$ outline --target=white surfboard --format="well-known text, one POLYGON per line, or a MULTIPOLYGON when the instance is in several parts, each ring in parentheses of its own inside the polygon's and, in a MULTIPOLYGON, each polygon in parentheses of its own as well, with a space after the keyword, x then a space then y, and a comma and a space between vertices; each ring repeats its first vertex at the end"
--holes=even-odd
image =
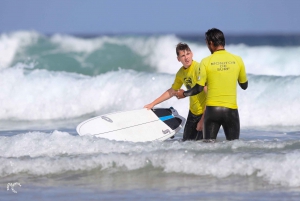
POLYGON ((87 135, 93 135, 98 137, 105 138, 110 140, 125 141, 141 142, 152 141, 163 141, 175 135, 183 126, 185 122, 185 118, 179 115, 175 109, 171 107, 172 108, 156 108, 149 110, 145 108, 136 110, 119 112, 101 115, 87 120, 79 124, 76 129, 78 134, 82 136, 87 135))

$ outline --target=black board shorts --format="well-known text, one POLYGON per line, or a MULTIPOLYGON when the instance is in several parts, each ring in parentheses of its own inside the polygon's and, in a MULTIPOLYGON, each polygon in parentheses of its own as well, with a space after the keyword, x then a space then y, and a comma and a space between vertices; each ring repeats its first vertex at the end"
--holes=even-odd
POLYGON ((232 109, 224 107, 208 106, 206 106, 205 114, 204 119, 204 127, 203 138, 206 140, 212 139, 216 139, 220 128, 220 126, 222 126, 227 140, 232 140, 239 139, 240 131, 240 129, 239 114, 237 109, 232 109))

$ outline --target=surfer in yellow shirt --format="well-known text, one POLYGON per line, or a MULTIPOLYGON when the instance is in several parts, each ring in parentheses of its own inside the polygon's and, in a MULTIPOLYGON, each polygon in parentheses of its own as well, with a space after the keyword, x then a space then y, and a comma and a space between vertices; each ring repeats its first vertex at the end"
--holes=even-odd
POLYGON ((206 85, 207 87, 207 94, 206 107, 204 121, 203 138, 206 140, 210 140, 214 141, 217 137, 218 132, 221 126, 222 126, 227 140, 239 139, 240 131, 240 126, 237 102, 237 81, 240 87, 245 90, 248 86, 248 82, 244 63, 240 57, 230 53, 225 50, 225 38, 223 32, 215 28, 211 28, 205 33, 207 47, 211 51, 211 55, 203 59, 200 64, 200 78, 195 86, 187 91, 179 90, 176 95, 178 99, 188 96, 194 96, 201 92, 206 85))
MULTIPOLYGON (((193 54, 191 50, 187 44, 183 43, 179 43, 176 47, 176 52, 178 61, 182 63, 183 66, 179 69, 177 73, 174 81, 170 89, 169 89, 151 103, 144 106, 144 108, 151 109, 156 105, 164 101, 169 99, 177 94, 177 90, 178 90, 182 87, 183 83, 187 89, 190 89, 196 85, 198 77, 200 72, 199 63, 193 60, 193 54)), ((183 141, 190 140, 198 140, 203 139, 202 129, 203 125, 203 120, 202 115, 205 109, 206 95, 204 91, 190 98, 189 113, 187 119, 184 130, 183 141), (198 125, 198 132, 197 129, 197 123, 198 125)))

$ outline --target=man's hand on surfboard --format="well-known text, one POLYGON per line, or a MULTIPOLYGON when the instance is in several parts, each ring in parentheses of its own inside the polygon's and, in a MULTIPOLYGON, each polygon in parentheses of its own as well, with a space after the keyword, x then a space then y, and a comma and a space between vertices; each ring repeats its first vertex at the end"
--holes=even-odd
POLYGON ((183 89, 179 89, 176 94, 176 97, 179 99, 185 98, 187 96, 184 96, 183 92, 184 94, 184 90, 183 89))
POLYGON ((150 104, 145 105, 144 108, 147 108, 148 110, 153 108, 154 106, 154 105, 150 103, 150 104))

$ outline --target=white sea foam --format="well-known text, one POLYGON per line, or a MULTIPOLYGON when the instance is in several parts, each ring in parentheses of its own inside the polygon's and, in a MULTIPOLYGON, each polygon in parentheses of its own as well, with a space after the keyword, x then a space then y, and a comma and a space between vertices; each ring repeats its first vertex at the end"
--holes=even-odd
POLYGON ((208 144, 204 143, 193 143, 189 142, 183 143, 167 141, 163 143, 159 142, 147 143, 141 143, 125 142, 111 141, 91 136, 81 137, 77 135, 73 136, 66 132, 58 131, 57 130, 50 133, 47 133, 39 131, 27 132, 8 137, 0 136, 0 157, 46 157, 44 156, 51 157, 63 155, 71 155, 84 154, 84 155, 101 153, 105 154, 114 153, 131 153, 136 152, 138 153, 148 151, 148 152, 165 151, 172 150, 181 152, 186 150, 191 151, 204 152, 208 151, 213 152, 237 152, 245 150, 255 151, 260 150, 264 152, 273 152, 273 150, 282 150, 294 146, 298 146, 299 141, 295 140, 290 141, 274 140, 264 140, 260 140, 225 142, 221 142, 208 144), (119 148, 115 149, 117 145, 119 148))
POLYGON ((105 42, 111 42, 113 39, 110 41, 108 37, 104 37, 100 39, 85 39, 67 35, 55 34, 50 39, 51 42, 58 45, 62 51, 67 52, 87 53, 90 53, 102 47, 105 42))
MULTIPOLYGON (((177 60, 175 50, 175 46, 181 40, 173 35, 151 36, 144 37, 138 36, 119 37, 117 36, 104 36, 93 38, 80 38, 72 36, 56 34, 47 38, 35 32, 16 32, 9 34, 4 34, 0 35, 0 50, 4 56, 0 56, 0 68, 8 68, 15 61, 23 60, 32 57, 33 61, 48 54, 61 54, 74 59, 79 62, 82 68, 91 67, 91 64, 85 60, 94 54, 97 50, 105 51, 105 45, 114 45, 113 50, 110 50, 113 58, 114 51, 119 53, 118 48, 126 47, 136 54, 136 58, 143 60, 144 64, 153 68, 158 72, 174 74, 181 65, 177 60), (39 54, 32 54, 25 49, 36 48, 49 48, 54 46, 54 49, 41 49, 39 54), (39 38, 46 40, 49 44, 45 46, 43 43, 37 44, 39 38)), ((243 45, 233 45, 229 44, 225 46, 227 50, 242 57, 247 69, 247 73, 261 75, 277 75, 281 76, 292 75, 300 75, 300 60, 297 58, 300 53, 300 47, 251 46, 243 45)), ((188 42, 194 54, 194 60, 199 61, 210 54, 205 44, 198 42, 188 42)), ((43 63, 44 67, 51 64, 43 63)), ((46 62, 43 59, 41 61, 46 62)))
MULTIPOLYGON (((2 105, 0 109, 0 119, 13 120, 35 120, 58 119, 65 119, 77 117, 88 113, 109 111, 126 110, 141 108, 153 98, 153 95, 158 95, 163 92, 161 86, 171 85, 172 79, 170 75, 151 75, 130 71, 122 71, 111 72, 95 77, 83 76, 76 74, 61 72, 51 72, 44 70, 39 70, 27 71, 25 68, 11 68, 0 71, 0 76, 2 91, 0 98, 2 105), (150 93, 145 93, 144 88, 155 84, 150 93), (153 93, 154 89, 161 89, 153 93), (157 79, 153 80, 154 76, 157 79)), ((165 103, 169 106, 173 102, 165 103)))
MULTIPOLYGON (((78 38, 66 35, 54 35, 49 39, 34 32, 17 32, 10 34, 2 34, 0 38, 0 48, 6 56, 0 58, 1 71, 0 76, 1 89, 0 98, 1 102, 0 115, 0 120, 23 120, 28 121, 62 119, 72 119, 88 114, 101 114, 110 112, 136 109, 142 107, 156 98, 171 86, 175 74, 181 64, 176 60, 175 45, 180 41, 175 35, 139 37, 110 37, 106 36, 88 39, 78 38), (89 54, 93 54, 97 50, 103 48, 104 44, 113 44, 119 47, 126 46, 138 55, 147 64, 157 69, 157 73, 140 72, 129 70, 123 70, 104 72, 96 76, 84 76, 75 72, 70 74, 63 70, 59 71, 36 69, 37 62, 20 62, 13 66, 10 66, 15 56, 25 54, 23 49, 37 43, 41 37, 51 44, 55 44, 56 51, 72 53, 74 57, 85 57, 89 54)), ((228 45, 226 49, 242 56, 246 64, 248 73, 254 73, 248 75, 249 81, 249 88, 245 91, 238 88, 238 101, 241 123, 241 127, 270 126, 299 126, 300 118, 299 112, 300 108, 298 101, 300 94, 298 87, 300 83, 300 76, 299 59, 295 59, 299 53, 299 47, 269 47, 265 46, 255 47, 248 47, 244 45, 228 45), (273 76, 275 74, 285 75, 292 74, 295 76, 273 76), (272 76, 256 75, 258 74, 267 74, 272 76)), ((186 117, 188 112, 188 99, 178 100, 174 98, 162 103, 157 107, 168 107, 172 106, 178 110, 181 115, 186 117)), ((193 43, 189 43, 195 55, 195 60, 199 60, 203 57, 209 55, 206 46, 193 43)), ((84 58, 80 58, 82 65, 84 65, 84 58)), ((67 68, 72 70, 72 65, 67 68)))
POLYGON ((266 181, 272 184, 280 184, 286 186, 300 186, 300 177, 298 174, 300 167, 299 151, 296 151, 288 153, 252 154, 248 153, 224 154, 191 154, 187 156, 182 153, 175 161, 169 152, 164 155, 164 161, 160 158, 152 163, 155 167, 164 167, 166 172, 180 172, 199 175, 212 175, 221 178, 233 175, 239 175, 244 176, 255 175, 259 177, 263 177, 266 181))
POLYGON ((241 56, 244 62, 246 67, 247 73, 261 75, 276 75, 280 76, 293 75, 300 75, 300 68, 296 67, 300 65, 300 59, 297 58, 300 53, 300 47, 280 47, 266 46, 262 46, 256 47, 258 46, 250 47, 242 44, 240 45, 229 45, 225 48, 232 53, 241 56))
MULTIPOLYGON (((0 75, 2 90, 0 94, 0 99, 2 104, 0 110, 0 119, 5 120, 28 120, 33 121, 37 120, 70 119, 79 117, 86 114, 102 114, 110 112, 137 109, 142 107, 156 98, 171 86, 175 75, 156 73, 143 73, 130 70, 122 70, 110 72, 93 77, 71 73, 61 72, 52 72, 45 70, 29 70, 23 67, 33 68, 31 66, 20 64, 15 67, 1 70, 0 75)), ((257 76, 253 75, 249 77, 249 88, 245 91, 238 89, 238 101, 241 123, 241 127, 269 126, 299 126, 300 118, 299 112, 300 108, 298 101, 300 94, 298 87, 300 83, 300 77, 296 76, 285 77, 263 76, 257 76)), ((156 107, 168 107, 172 106, 178 110, 181 115, 186 117, 188 112, 188 99, 178 100, 174 97, 169 100, 164 102, 156 107)))
MULTIPOLYGON (((177 60, 175 51, 175 47, 178 42, 180 42, 180 39, 173 35, 169 35, 153 37, 130 37, 124 38, 102 37, 88 40, 86 39, 75 38, 71 36, 65 36, 57 35, 51 40, 61 46, 65 51, 72 52, 81 52, 90 53, 100 48, 105 44, 113 44, 121 46, 125 45, 137 54, 143 57, 146 64, 156 68, 157 72, 170 73, 176 73, 181 64, 177 60)), ((300 60, 297 58, 300 53, 300 47, 286 47, 258 46, 251 47, 241 44, 239 45, 227 45, 226 49, 232 53, 242 57, 247 68, 247 72, 251 74, 272 75, 300 75, 300 69, 296 67, 300 65, 300 60)), ((202 58, 211 55, 205 44, 202 45, 190 42, 189 44, 194 54, 194 60, 200 62, 202 58)))
POLYGON ((35 132, 25 133, 8 137, 0 137, 0 177, 4 176, 23 173, 35 175, 62 174, 67 171, 88 171, 97 168, 101 171, 108 169, 115 169, 115 171, 132 171, 147 167, 159 168, 164 170, 167 173, 173 173, 199 175, 206 175, 221 178, 235 175, 244 176, 252 176, 261 177, 267 182, 271 184, 279 184, 285 186, 292 186, 296 187, 300 186, 300 177, 298 174, 300 170, 300 154, 299 150, 294 150, 290 148, 299 145, 300 141, 296 140, 276 141, 272 140, 264 141, 258 140, 209 143, 179 142, 154 142, 142 143, 120 142, 106 140, 101 138, 73 136, 65 132, 55 131, 51 133, 35 132))
POLYGON ((21 32, 16 32, 8 34, 1 34, 0 37, 0 50, 1 54, 0 59, 0 69, 9 67, 14 59, 17 53, 21 53, 23 47, 25 47, 31 45, 37 41, 38 37, 40 37, 40 36, 37 32, 19 31, 21 32))
POLYGON ((268 126, 277 125, 282 126, 286 125, 293 126, 299 125, 300 119, 299 109, 300 106, 298 100, 300 93, 297 89, 297 85, 298 85, 300 81, 300 77, 296 76, 285 77, 263 76, 249 76, 249 88, 245 91, 238 89, 238 99, 241 122, 241 125, 246 126, 268 126))

